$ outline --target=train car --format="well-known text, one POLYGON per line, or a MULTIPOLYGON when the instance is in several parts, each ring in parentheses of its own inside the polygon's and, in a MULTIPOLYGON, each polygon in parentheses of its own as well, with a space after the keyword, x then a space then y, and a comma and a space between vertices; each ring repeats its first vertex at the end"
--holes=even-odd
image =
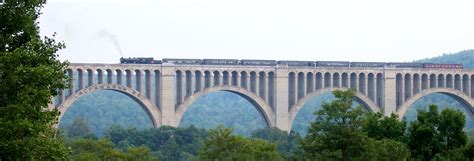
POLYGON ((240 61, 241 65, 248 66, 274 66, 276 65, 276 61, 274 60, 256 60, 244 59, 240 61))
POLYGON ((203 65, 239 65, 239 60, 237 59, 203 59, 202 62, 203 60, 203 65))
POLYGON ((159 60, 155 60, 151 57, 143 57, 123 58, 124 57, 120 58, 120 63, 123 64, 161 64, 161 61, 159 60))
POLYGON ((378 62, 351 62, 351 65, 349 66, 354 67, 364 67, 375 68, 373 67, 378 68, 382 68, 386 66, 387 64, 388 63, 378 62))
POLYGON ((350 67, 350 62, 344 61, 317 61, 314 65, 317 67, 350 67))
POLYGON ((453 69, 461 69, 463 68, 462 64, 439 64, 425 63, 424 65, 423 63, 423 68, 438 68, 453 69))
POLYGON ((387 67, 392 68, 423 68, 423 64, 421 63, 401 63, 393 62, 389 62, 388 64, 387 62, 387 67))
POLYGON ((310 66, 308 67, 314 66, 312 65, 316 62, 310 61, 277 61, 278 66, 279 65, 294 66, 310 66))
POLYGON ((179 59, 169 58, 165 58, 161 60, 163 61, 161 62, 165 63, 182 64, 199 65, 203 64, 201 59, 179 59))

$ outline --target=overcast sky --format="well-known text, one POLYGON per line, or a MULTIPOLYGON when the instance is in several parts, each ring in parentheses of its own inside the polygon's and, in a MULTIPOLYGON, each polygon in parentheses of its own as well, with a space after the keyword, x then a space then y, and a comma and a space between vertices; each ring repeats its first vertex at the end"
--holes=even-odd
POLYGON ((407 61, 474 48, 474 0, 302 0, 235 0, 231 1, 221 0, 48 0, 40 20, 42 35, 51 35, 56 31, 58 40, 64 41, 68 47, 60 52, 61 59, 76 63, 117 63, 122 54, 125 57, 184 58, 222 58, 245 59, 300 60, 380 61, 407 61))

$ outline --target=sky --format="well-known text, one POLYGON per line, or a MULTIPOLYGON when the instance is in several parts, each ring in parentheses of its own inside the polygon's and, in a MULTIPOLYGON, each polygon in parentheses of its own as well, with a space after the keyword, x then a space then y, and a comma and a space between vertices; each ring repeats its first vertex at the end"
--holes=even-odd
POLYGON ((405 62, 474 48, 474 0, 317 0, 142 0, 48 0, 39 21, 42 35, 49 36, 56 32, 56 39, 65 43, 67 48, 59 52, 60 59, 75 63, 118 63, 120 57, 152 57, 156 59, 169 58, 190 58, 296 60, 368 61, 385 62, 405 62))

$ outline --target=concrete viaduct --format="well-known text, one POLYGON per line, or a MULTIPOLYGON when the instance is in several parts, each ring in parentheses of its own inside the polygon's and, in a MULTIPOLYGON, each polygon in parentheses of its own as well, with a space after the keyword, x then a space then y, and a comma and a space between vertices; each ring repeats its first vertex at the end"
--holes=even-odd
POLYGON ((417 100, 424 96, 434 93, 441 93, 449 95, 464 104, 471 118, 474 114, 474 70, 459 69, 387 68, 322 67, 260 66, 222 65, 189 65, 155 64, 78 64, 73 63, 67 68, 67 73, 71 79, 70 88, 60 92, 55 102, 55 106, 61 113, 60 118, 66 112, 73 102, 83 95, 96 90, 114 90, 125 94, 135 99, 145 109, 156 128, 162 125, 178 126, 181 118, 191 104, 201 96, 211 92, 226 91, 237 94, 245 98, 257 108, 268 126, 275 126, 283 130, 291 130, 292 123, 296 115, 306 102, 319 95, 338 89, 345 89, 352 88, 356 90, 356 100, 372 112, 380 111, 387 115, 395 113, 402 117, 410 106, 417 100))

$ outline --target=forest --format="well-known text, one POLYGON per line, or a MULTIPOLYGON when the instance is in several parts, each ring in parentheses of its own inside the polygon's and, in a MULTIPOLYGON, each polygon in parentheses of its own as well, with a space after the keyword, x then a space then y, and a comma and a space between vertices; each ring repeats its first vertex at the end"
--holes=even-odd
POLYGON ((417 111, 417 117, 409 123, 403 120, 399 120, 397 115, 384 116, 380 113, 372 113, 353 103, 354 91, 335 91, 333 101, 322 103, 320 108, 313 113, 315 118, 310 123, 305 136, 293 131, 289 133, 275 128, 264 127, 253 131, 249 136, 234 134, 232 128, 228 128, 221 125, 209 129, 197 128, 192 125, 185 127, 176 127, 163 126, 159 128, 147 128, 141 129, 130 127, 111 126, 99 137, 93 134, 88 122, 80 118, 76 118, 72 123, 62 131, 63 138, 72 151, 69 159, 80 160, 211 160, 407 160, 444 160, 448 159, 461 160, 474 159, 474 131, 464 132, 465 120, 464 113, 456 109, 446 108, 440 111, 436 105, 429 105, 428 110, 422 109, 417 111))

